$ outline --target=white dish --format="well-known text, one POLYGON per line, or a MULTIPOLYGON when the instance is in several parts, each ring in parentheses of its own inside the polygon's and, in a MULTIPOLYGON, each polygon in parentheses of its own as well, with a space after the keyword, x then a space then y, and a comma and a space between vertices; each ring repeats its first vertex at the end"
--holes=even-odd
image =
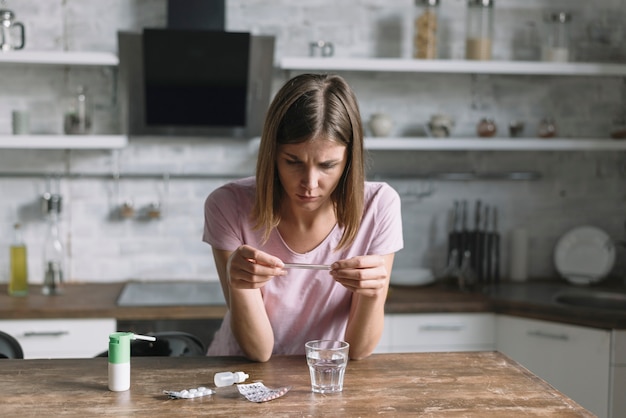
POLYGON ((611 270, 615 262, 615 247, 609 235, 601 229, 590 226, 582 226, 570 230, 560 238, 555 248, 554 260, 557 271, 572 284, 583 285, 597 282, 604 278, 611 270))
POLYGON ((429 284, 434 282, 435 278, 432 271, 430 269, 422 268, 393 268, 391 275, 390 282, 392 285, 405 286, 420 286, 429 284))

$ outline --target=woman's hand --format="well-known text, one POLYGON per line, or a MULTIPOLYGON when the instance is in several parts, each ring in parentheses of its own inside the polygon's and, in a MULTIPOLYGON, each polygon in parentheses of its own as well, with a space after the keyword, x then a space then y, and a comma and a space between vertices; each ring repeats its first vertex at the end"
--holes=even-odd
POLYGON ((242 245, 231 254, 228 260, 227 267, 228 279, 230 287, 238 289, 254 289, 262 287, 275 276, 281 276, 288 273, 283 269, 284 265, 282 261, 278 258, 247 245, 242 245))
POLYGON ((377 255, 368 255, 366 256, 359 256, 333 263, 331 267, 331 274, 337 281, 350 290, 360 295, 373 297, 382 294, 386 294, 389 282, 389 273, 385 257, 377 255))

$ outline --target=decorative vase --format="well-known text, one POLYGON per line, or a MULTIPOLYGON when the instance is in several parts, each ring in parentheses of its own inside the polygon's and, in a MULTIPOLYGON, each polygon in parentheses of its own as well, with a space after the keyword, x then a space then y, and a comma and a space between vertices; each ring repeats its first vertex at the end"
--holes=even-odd
POLYGON ((384 113, 374 113, 370 118, 369 122, 369 126, 371 131, 374 136, 379 137, 386 137, 390 135, 393 128, 393 122, 392 118, 388 115, 384 113))

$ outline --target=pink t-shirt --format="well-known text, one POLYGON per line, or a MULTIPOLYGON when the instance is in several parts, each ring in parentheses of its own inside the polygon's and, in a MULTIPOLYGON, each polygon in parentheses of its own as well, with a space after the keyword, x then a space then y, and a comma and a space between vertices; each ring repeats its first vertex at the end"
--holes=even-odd
MULTIPOLYGON (((250 215, 256 189, 255 179, 251 177, 225 184, 210 194, 205 203, 205 226, 203 240, 216 249, 233 251, 244 243, 273 255, 288 263, 331 264, 335 261, 361 255, 379 254, 384 255, 399 251, 403 246, 400 197, 388 184, 380 182, 365 182, 365 206, 361 227, 352 245, 339 251, 334 251, 341 237, 343 229, 336 226, 326 238, 313 250, 304 254, 294 252, 285 243, 277 230, 273 230, 267 243, 262 244, 262 231, 253 231, 250 215)), ((315 339, 343 339, 346 329, 352 293, 334 280, 328 271, 291 269, 287 275, 273 278, 261 290, 264 303, 274 334, 275 345, 272 354, 304 354, 304 342, 315 339)), ((231 331, 230 315, 228 311, 208 350, 208 355, 244 355, 231 331)))

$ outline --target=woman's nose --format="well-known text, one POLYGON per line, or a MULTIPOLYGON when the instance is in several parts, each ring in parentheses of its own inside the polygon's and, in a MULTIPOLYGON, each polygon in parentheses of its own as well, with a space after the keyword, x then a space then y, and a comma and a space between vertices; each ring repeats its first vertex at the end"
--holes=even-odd
POLYGON ((315 169, 310 169, 306 170, 303 177, 302 182, 303 185, 306 189, 311 190, 317 187, 319 175, 315 169))

